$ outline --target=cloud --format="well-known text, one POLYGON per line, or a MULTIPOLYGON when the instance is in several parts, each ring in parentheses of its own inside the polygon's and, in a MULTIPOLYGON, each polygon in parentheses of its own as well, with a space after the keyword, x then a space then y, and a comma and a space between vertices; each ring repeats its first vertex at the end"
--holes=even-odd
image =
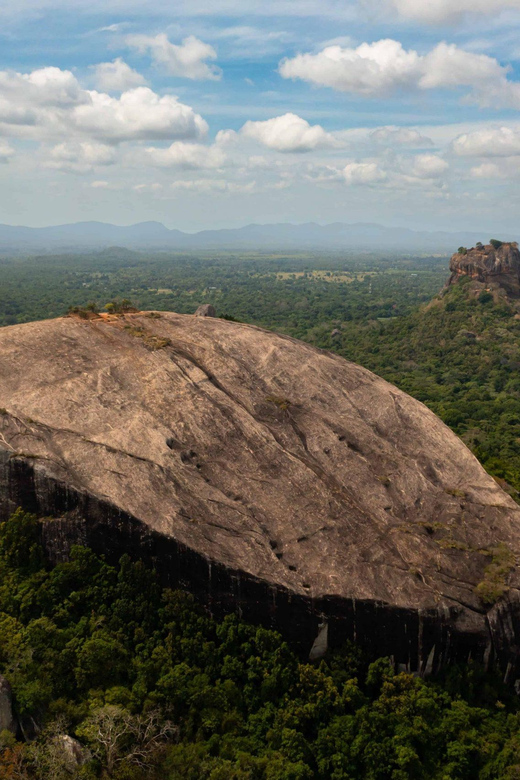
POLYGON ((364 43, 355 49, 342 47, 338 45, 325 47, 322 51, 316 54, 299 54, 295 57, 283 59, 279 66, 279 71, 283 78, 302 79, 318 86, 327 86, 340 91, 369 95, 378 95, 400 86, 409 86, 416 82, 420 68, 420 58, 416 51, 406 51, 398 41, 386 39, 370 44, 364 43))
POLYGON ((103 92, 83 89, 72 73, 55 68, 44 68, 28 74, 0 72, 0 131, 5 137, 17 136, 42 140, 54 137, 81 137, 109 143, 117 143, 128 140, 195 140, 205 136, 208 129, 206 122, 189 106, 182 103, 173 95, 160 96, 147 87, 139 87, 125 91, 117 98, 103 92))
POLYGON ((90 92, 90 103, 75 107, 72 119, 76 129, 93 136, 109 141, 118 142, 126 140, 165 139, 173 138, 190 139, 205 136, 208 128, 206 122, 188 106, 181 103, 173 95, 159 96, 147 87, 139 87, 123 93, 118 99, 94 91, 90 92))
POLYGON ((421 155, 417 155, 413 160, 411 171, 412 176, 422 179, 434 179, 438 178, 449 169, 449 165, 447 161, 437 155, 429 154, 423 154, 421 155))
POLYGON ((120 58, 116 58, 113 62, 105 62, 92 67, 94 74, 97 88, 103 91, 110 92, 121 92, 136 87, 146 85, 146 79, 140 74, 132 68, 120 58))
POLYGON ((154 64, 162 69, 170 75, 195 80, 220 80, 222 71, 215 65, 208 65, 207 60, 214 60, 217 56, 215 49, 194 36, 190 36, 184 39, 181 45, 172 44, 165 33, 160 33, 154 37, 143 35, 128 35, 125 40, 127 45, 138 50, 140 54, 150 53, 154 64))
POLYGON ((170 185, 173 191, 180 191, 198 193, 214 192, 229 193, 243 193, 248 194, 254 192, 256 188, 256 181, 245 182, 236 182, 219 179, 191 179, 189 180, 177 180, 170 185))
POLYGON ((494 15, 503 10, 514 9, 520 9, 520 0, 456 0, 456 3, 452 0, 393 0, 392 4, 403 18, 428 23, 439 23, 456 21, 462 16, 467 13, 494 15))
MULTIPOLYGON (((495 163, 484 163, 470 169, 470 177, 476 179, 489 179, 504 178, 504 173, 495 163)), ((513 176, 518 173, 515 169, 513 176)))
POLYGON ((104 166, 114 164, 116 155, 114 148, 110 146, 99 143, 87 141, 81 142, 65 142, 57 145, 50 150, 49 159, 44 163, 45 167, 50 168, 81 173, 89 172, 98 166, 104 166))
POLYGON ((146 149, 146 153, 149 162, 159 167, 177 167, 185 169, 196 169, 219 168, 225 163, 226 156, 222 150, 218 145, 206 146, 200 144, 176 142, 166 149, 151 147, 146 149))
POLYGON ((439 156, 432 154, 406 155, 395 155, 391 153, 381 158, 363 159, 349 162, 342 168, 336 168, 331 165, 325 166, 319 165, 310 167, 307 177, 317 182, 334 184, 341 181, 350 186, 377 186, 386 190, 398 189, 405 190, 411 187, 420 187, 427 192, 444 186, 443 181, 444 174, 449 170, 449 163, 439 156))
POLYGON ((342 172, 345 182, 349 185, 367 185, 379 183, 387 179, 387 173, 374 161, 369 163, 349 163, 343 168, 342 172))
POLYGON ((507 69, 501 66, 496 60, 489 56, 465 51, 452 44, 441 42, 428 54, 422 59, 423 71, 418 85, 423 89, 427 89, 464 86, 474 87, 478 92, 489 83, 496 84, 507 78, 507 69))
POLYGON ((378 128, 370 133, 369 137, 371 141, 379 144, 383 144, 393 146, 401 146, 416 147, 433 146, 433 141, 428 137, 424 136, 416 129, 401 127, 386 126, 378 128))
POLYGON ((327 47, 317 53, 298 54, 294 58, 282 60, 279 66, 279 72, 283 78, 304 80, 317 86, 325 86, 340 91, 364 95, 369 97, 384 96, 399 89, 418 90, 470 88, 470 99, 482 106, 495 106, 520 107, 520 83, 508 81, 508 68, 503 67, 492 57, 463 50, 453 44, 440 43, 426 55, 419 55, 415 50, 405 50, 400 42, 390 39, 384 39, 371 43, 364 43, 356 48, 343 48, 337 45, 327 47))
POLYGON ((498 128, 485 129, 463 134, 456 138, 452 146, 455 153, 460 156, 487 157, 507 157, 516 155, 520 155, 520 130, 504 126, 498 128))
POLYGON ((163 188, 162 184, 155 182, 157 183, 144 183, 135 185, 131 188, 136 192, 141 193, 153 192, 152 193, 162 192, 163 188))
POLYGON ((223 42, 227 53, 235 57, 250 59, 253 51, 256 59, 260 58, 264 59, 283 51, 285 45, 292 39, 292 35, 282 30, 271 30, 264 27, 256 27, 245 25, 236 25, 212 30, 212 38, 223 42))
POLYGON ((129 26, 129 22, 122 22, 120 23, 116 23, 105 26, 99 28, 94 32, 119 32, 123 29, 129 26))
POLYGON ((6 141, 0 139, 0 163, 5 163, 9 161, 13 155, 14 155, 15 151, 11 145, 6 141))
MULTIPOLYGON (((23 103, 25 108, 34 110, 39 107, 52 106, 62 108, 73 106, 88 100, 88 96, 82 88, 72 72, 54 67, 46 67, 24 74, 5 71, 0 71, 0 98, 7 104, 11 103, 16 109, 23 103)), ((0 121, 5 121, 2 115, 0 121)))
POLYGON ((255 140, 268 148, 282 152, 307 152, 318 148, 338 146, 333 136, 325 131, 320 125, 311 125, 304 119, 292 113, 287 114, 264 121, 247 121, 239 133, 244 136, 255 140))

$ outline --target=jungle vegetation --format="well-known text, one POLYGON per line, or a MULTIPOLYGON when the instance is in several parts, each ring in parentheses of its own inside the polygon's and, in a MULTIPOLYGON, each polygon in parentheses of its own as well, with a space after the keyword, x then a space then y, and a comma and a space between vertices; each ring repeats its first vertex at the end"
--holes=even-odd
POLYGON ((312 664, 298 659, 277 633, 241 622, 235 615, 216 622, 186 594, 161 588, 152 570, 124 556, 115 567, 85 548, 74 547, 69 561, 52 567, 46 563, 40 543, 40 526, 36 518, 19 511, 0 527, 0 671, 12 684, 14 705, 23 733, 0 732, 0 777, 44 780, 111 778, 115 780, 375 780, 511 780, 520 777, 520 708, 515 693, 502 687, 499 678, 472 665, 450 669, 441 677, 427 681, 406 673, 396 673, 389 659, 364 658, 357 647, 349 645, 312 664), (72 739, 79 761, 66 748, 72 739))

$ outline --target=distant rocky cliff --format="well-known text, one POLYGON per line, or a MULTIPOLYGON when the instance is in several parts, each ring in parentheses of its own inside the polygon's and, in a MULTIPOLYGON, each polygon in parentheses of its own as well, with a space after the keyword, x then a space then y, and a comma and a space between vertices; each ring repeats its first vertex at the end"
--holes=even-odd
POLYGON ((450 262, 451 276, 448 284, 453 284, 462 276, 466 276, 478 282, 495 287, 501 287, 511 298, 520 298, 520 252, 515 241, 514 243, 503 243, 499 246, 487 245, 478 245, 470 249, 461 248, 458 252, 453 255, 450 262))
POLYGON ((498 661, 510 682, 519 677, 520 617, 520 509, 485 471, 461 441, 426 407, 363 368, 289 338, 236 322, 168 313, 138 313, 85 320, 68 317, 0 329, 0 516, 6 518, 19 504, 43 517, 44 541, 53 560, 65 557, 72 543, 86 543, 112 560, 126 552, 153 562, 165 583, 190 590, 217 615, 234 609, 245 618, 278 628, 302 653, 316 655, 351 638, 376 655, 392 655, 399 666, 424 673, 456 660, 498 661))

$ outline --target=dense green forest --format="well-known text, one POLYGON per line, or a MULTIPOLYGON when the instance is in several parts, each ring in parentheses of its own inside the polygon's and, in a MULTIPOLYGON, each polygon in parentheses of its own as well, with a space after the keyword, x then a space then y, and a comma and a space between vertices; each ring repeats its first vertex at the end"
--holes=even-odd
POLYGON ((147 256, 122 250, 112 250, 100 254, 50 256, 22 259, 0 259, 0 326, 60 316, 70 307, 93 301, 102 307, 107 301, 117 297, 132 299, 141 309, 158 309, 191 313, 202 303, 211 303, 222 313, 305 338, 315 325, 334 318, 359 320, 370 316, 385 317, 407 313, 421 301, 427 301, 438 291, 446 275, 446 260, 435 258, 378 258, 370 255, 356 256, 272 256, 266 255, 203 257, 179 255, 147 256))
POLYGON ((351 645, 315 664, 302 663, 276 633, 240 622, 234 615, 217 623, 184 594, 161 589, 152 571, 123 557, 117 567, 110 566, 86 548, 74 547, 70 561, 51 568, 45 565, 36 518, 19 512, 0 527, 0 670, 12 683, 15 707, 29 742, 18 741, 7 731, 0 732, 0 777, 42 780, 73 778, 224 780, 400 780, 411 778, 430 780, 513 780, 520 777, 520 711, 517 697, 473 665, 450 669, 442 679, 426 681, 405 673, 395 673, 388 659, 366 659, 351 645), (64 747, 73 744, 77 758, 64 747))

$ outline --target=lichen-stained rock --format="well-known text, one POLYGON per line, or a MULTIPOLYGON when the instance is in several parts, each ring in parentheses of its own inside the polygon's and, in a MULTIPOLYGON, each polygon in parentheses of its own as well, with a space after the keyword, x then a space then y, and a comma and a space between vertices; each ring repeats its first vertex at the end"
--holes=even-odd
POLYGON ((170 313, 136 313, 117 318, 85 320, 67 318, 0 328, 0 515, 5 518, 18 504, 47 518, 42 529, 51 557, 61 559, 73 542, 87 543, 113 560, 126 551, 150 559, 168 584, 189 588, 217 614, 236 608, 247 619, 275 626, 307 654, 325 623, 329 648, 353 638, 377 654, 390 654, 406 668, 425 671, 470 656, 487 662, 497 658, 512 681, 518 668, 520 509, 486 472, 462 442, 426 407, 363 368, 295 340, 235 322, 170 313))
POLYGON ((504 243, 497 248, 491 245, 483 245, 460 252, 455 253, 452 257, 450 263, 451 276, 448 284, 452 284, 465 276, 482 283, 501 287, 511 298, 520 298, 520 253, 517 243, 504 243))

